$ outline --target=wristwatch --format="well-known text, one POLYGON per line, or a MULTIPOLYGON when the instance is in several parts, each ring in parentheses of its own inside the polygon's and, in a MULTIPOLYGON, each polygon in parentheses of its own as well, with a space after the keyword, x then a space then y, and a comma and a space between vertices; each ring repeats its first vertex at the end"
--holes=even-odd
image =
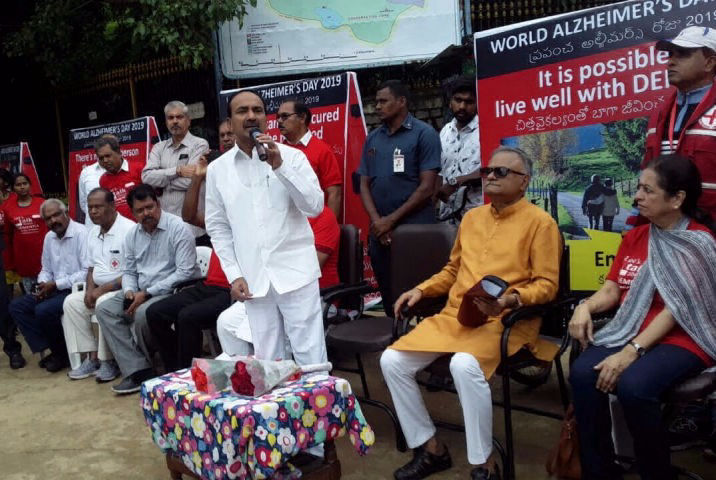
POLYGON ((642 357, 646 352, 646 349, 637 343, 633 341, 629 341, 628 344, 635 349, 636 353, 637 353, 638 357, 642 357))
POLYGON ((457 186, 458 183, 457 178, 458 177, 452 177, 454 178, 449 178, 447 181, 448 184, 452 186, 457 186))

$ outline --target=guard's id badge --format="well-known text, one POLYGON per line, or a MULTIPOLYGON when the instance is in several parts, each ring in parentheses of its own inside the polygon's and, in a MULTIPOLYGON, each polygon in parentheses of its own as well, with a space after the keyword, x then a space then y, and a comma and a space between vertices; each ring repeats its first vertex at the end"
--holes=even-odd
POLYGON ((405 173, 404 155, 402 154, 400 149, 396 148, 393 155, 393 169, 394 173, 405 173))

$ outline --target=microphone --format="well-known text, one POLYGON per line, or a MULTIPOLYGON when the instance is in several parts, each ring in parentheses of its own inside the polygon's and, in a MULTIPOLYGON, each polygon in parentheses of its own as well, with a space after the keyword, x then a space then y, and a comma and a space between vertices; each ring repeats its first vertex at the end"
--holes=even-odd
POLYGON ((250 130, 250 136, 254 143, 260 160, 266 162, 268 156, 264 145, 257 140, 258 136, 262 135, 262 132, 257 128, 255 127, 250 130))

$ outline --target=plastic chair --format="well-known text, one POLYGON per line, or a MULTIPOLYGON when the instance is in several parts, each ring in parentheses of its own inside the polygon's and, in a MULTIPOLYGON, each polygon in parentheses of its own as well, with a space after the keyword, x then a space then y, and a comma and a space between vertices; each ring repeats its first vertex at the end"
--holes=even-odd
MULTIPOLYGON (((562 406, 565 411, 568 405, 568 391, 561 363, 561 357, 569 345, 567 323, 578 300, 569 294, 568 285, 568 251, 565 247, 562 256, 560 274, 560 289, 556 300, 547 304, 522 307, 511 312, 502 318, 504 328, 500 344, 502 360, 496 372, 502 377, 503 400, 493 400, 494 405, 504 407, 505 443, 504 449, 497 440, 493 439, 496 449, 502 458, 504 479, 509 480, 515 478, 514 455, 514 438, 512 420, 512 411, 516 410, 536 415, 562 420, 564 415, 524 405, 513 404, 511 398, 511 379, 533 387, 545 382, 548 375, 539 374, 535 378, 526 374, 525 370, 534 367, 549 372, 545 363, 535 358, 526 348, 510 356, 506 353, 512 328, 520 321, 538 316, 542 318, 540 336, 559 344, 559 348, 553 360, 558 379, 562 406)), ((444 390, 457 393, 452 382, 449 365, 452 354, 448 354, 439 358, 425 369, 426 375, 418 378, 418 382, 432 391, 444 390)), ((445 303, 444 298, 437 306, 434 299, 426 299, 429 303, 423 300, 406 312, 406 317, 411 316, 417 317, 418 321, 439 311, 445 303)), ((465 426, 438 421, 434 421, 437 426, 454 430, 463 431, 465 426)), ((420 252, 409 250, 410 254, 405 257, 425 259, 420 252)), ((436 273, 444 264, 431 273, 436 273)), ((403 290, 414 287, 415 283, 403 290)), ((408 329, 406 323, 403 332, 408 329)))
POLYGON ((201 276, 205 278, 208 272, 210 258, 213 250, 209 247, 203 246, 197 246, 196 248, 197 264, 199 265, 201 276))

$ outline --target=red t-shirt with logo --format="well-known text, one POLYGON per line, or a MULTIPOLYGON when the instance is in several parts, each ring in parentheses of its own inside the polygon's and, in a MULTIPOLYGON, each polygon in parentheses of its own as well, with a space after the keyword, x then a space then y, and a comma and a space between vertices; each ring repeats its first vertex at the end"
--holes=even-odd
POLYGON ((319 281, 319 288, 329 287, 339 283, 338 270, 338 256, 340 236, 340 228, 333 212, 330 208, 324 207, 322 213, 313 218, 308 219, 314 234, 315 244, 316 250, 329 255, 321 270, 322 275, 319 281))
MULTIPOLYGON (((609 273, 607 279, 617 283, 621 291, 620 305, 623 302, 629 289, 641 266, 646 262, 648 255, 649 229, 651 225, 641 225, 632 230, 624 237, 609 273)), ((691 338, 677 323, 658 343, 678 346, 686 349, 698 356, 707 366, 713 366, 714 362, 691 338)), ((665 307, 664 301, 657 291, 655 293, 651 306, 638 332, 642 332, 665 307)), ((701 230, 711 233, 707 227, 692 220, 688 226, 688 230, 701 230)))
POLYGON ((221 267, 219 259, 213 250, 212 251, 209 262, 209 263, 205 285, 210 286, 214 286, 226 288, 230 288, 230 286, 227 278, 221 267))
POLYGON ((11 246, 13 270, 22 277, 33 277, 38 275, 41 270, 41 257, 44 239, 47 232, 47 227, 40 214, 40 207, 44 200, 34 196, 30 205, 23 207, 18 205, 16 196, 7 199, 2 205, 4 221, 8 229, 9 242, 11 246))
POLYGON ((101 187, 110 191, 114 194, 116 209, 118 213, 131 220, 136 221, 127 202, 127 194, 132 188, 141 183, 141 166, 130 163, 129 170, 120 170, 116 175, 106 171, 100 178, 99 183, 101 187))

